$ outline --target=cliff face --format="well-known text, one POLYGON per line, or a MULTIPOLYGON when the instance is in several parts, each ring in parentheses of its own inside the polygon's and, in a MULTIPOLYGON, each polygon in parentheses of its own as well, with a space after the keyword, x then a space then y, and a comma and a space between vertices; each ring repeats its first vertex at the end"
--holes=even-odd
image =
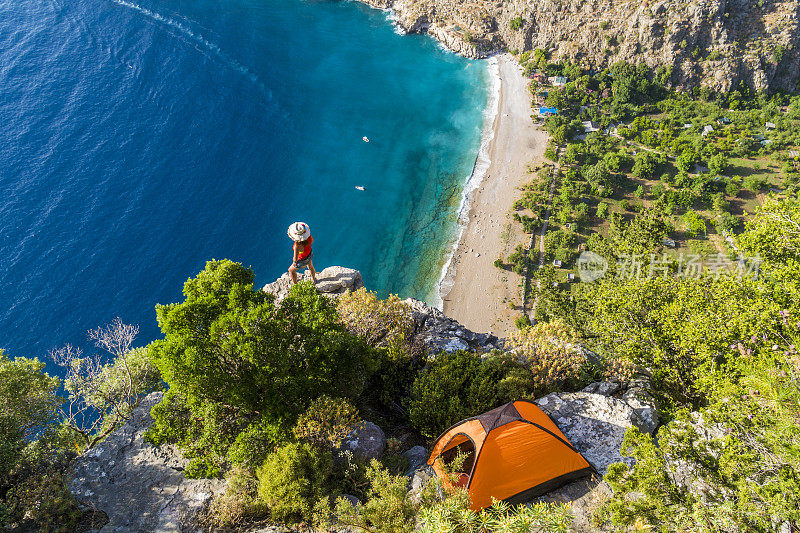
POLYGON ((597 69, 619 60, 656 66, 673 66, 673 84, 684 88, 699 84, 719 90, 730 90, 742 82, 755 89, 796 90, 800 76, 800 0, 666 0, 654 2, 646 0, 361 0, 374 7, 393 9, 398 15, 398 23, 409 32, 428 32, 454 51, 471 58, 481 58, 502 50, 549 50, 552 59, 575 59, 587 68, 597 69), (522 20, 519 29, 512 29, 511 21, 519 16, 522 20))

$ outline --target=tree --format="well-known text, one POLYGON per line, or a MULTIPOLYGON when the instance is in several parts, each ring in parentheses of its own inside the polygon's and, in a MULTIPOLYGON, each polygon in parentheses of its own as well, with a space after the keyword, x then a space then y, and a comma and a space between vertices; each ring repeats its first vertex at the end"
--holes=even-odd
POLYGON ((707 232, 706 221, 694 211, 689 210, 684 214, 683 219, 687 234, 693 237, 695 237, 701 234, 705 235, 707 232))
POLYGON ((177 441, 194 456, 193 473, 203 476, 217 472, 233 442, 253 428, 263 428, 258 438, 270 438, 280 427, 287 428, 312 400, 324 394, 332 397, 355 398, 361 392, 376 362, 375 351, 362 339, 349 333, 339 319, 333 302, 318 293, 310 283, 295 284, 280 306, 275 306, 273 296, 253 287, 254 276, 251 270, 229 260, 207 262, 205 269, 184 285, 185 302, 156 307, 158 322, 165 337, 148 345, 149 354, 171 388, 163 404, 154 409, 155 423, 150 437, 153 442, 177 441))
POLYGON ((23 449, 36 438, 54 427, 58 420, 58 408, 63 401, 57 394, 59 379, 43 373, 44 363, 36 359, 18 358, 11 360, 0 348, 0 494, 9 480, 12 472, 22 456, 23 449))
POLYGON ((697 155, 692 151, 686 148, 676 160, 676 166, 679 171, 687 173, 691 171, 694 167, 697 162, 697 155))
POLYGON ((613 239, 621 252, 634 254, 639 253, 645 254, 654 252, 663 245, 663 240, 672 229, 665 219, 663 215, 654 208, 642 209, 627 225, 614 231, 613 239))
POLYGON ((745 231, 737 237, 737 243, 743 254, 759 258, 763 261, 762 268, 781 283, 783 287, 796 294, 800 291, 800 196, 796 193, 788 198, 780 199, 772 195, 768 196, 754 214, 753 218, 747 222, 745 231))
POLYGON ((723 154, 716 154, 710 158, 708 162, 708 166, 711 173, 718 175, 724 174, 728 166, 728 158, 723 154))
POLYGON ((609 212, 609 206, 608 204, 604 202, 600 202, 597 206, 596 216, 599 218, 605 218, 608 216, 609 212))
POLYGON ((633 175, 641 179, 651 179, 655 173, 658 163, 657 158, 647 151, 642 151, 636 154, 632 171, 633 175))
POLYGON ((92 448, 127 420, 144 395, 161 387, 160 375, 150 361, 145 348, 131 348, 139 330, 138 326, 123 323, 118 317, 112 323, 89 331, 87 336, 95 342, 95 346, 104 350, 115 358, 106 364, 98 353, 83 358, 82 350, 69 345, 50 351, 49 356, 58 365, 65 369, 64 389, 67 393, 67 399, 61 411, 64 423, 79 439, 85 448, 92 448))
POLYGON ((509 26, 511 30, 517 31, 521 28, 523 24, 523 20, 521 16, 517 16, 517 17, 512 18, 509 23, 509 26))
POLYGON ((601 185, 607 185, 611 175, 607 168, 603 162, 599 162, 593 165, 588 165, 583 167, 582 172, 591 185, 603 186, 601 185))

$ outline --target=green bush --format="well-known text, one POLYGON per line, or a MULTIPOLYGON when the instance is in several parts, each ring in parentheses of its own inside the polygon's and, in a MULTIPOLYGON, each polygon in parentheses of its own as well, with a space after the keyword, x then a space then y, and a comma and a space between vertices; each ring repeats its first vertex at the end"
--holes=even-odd
POLYGON ((408 491, 408 478, 401 475, 393 475, 373 459, 365 474, 370 488, 366 491, 366 501, 361 505, 355 506, 349 501, 343 498, 339 498, 328 521, 375 533, 410 533, 414 531, 416 515, 419 507, 419 503, 415 503, 408 491))
POLYGON ((744 188, 754 192, 758 192, 766 186, 767 180, 762 176, 755 175, 751 175, 744 178, 743 185, 744 188))
POLYGON ((18 358, 11 360, 0 348, 0 400, 2 404, 0 411, 0 490, 9 483, 12 472, 17 462, 23 459, 23 452, 27 444, 41 433, 53 429, 58 420, 58 408, 63 401, 57 394, 59 380, 43 373, 44 363, 36 359, 18 358))
POLYGON ((280 447, 267 457, 263 464, 255 471, 258 482, 258 495, 260 500, 267 505, 273 518, 282 521, 311 520, 316 502, 329 494, 333 464, 330 452, 313 447, 308 443, 289 443, 280 447))
POLYGON ((434 438, 449 426, 460 420, 489 410, 506 402, 526 396, 528 392, 529 373, 518 363, 511 358, 503 356, 490 356, 483 360, 479 355, 463 351, 442 353, 417 376, 413 384, 408 408, 411 424, 427 437, 434 438))
POLYGON ((643 179, 652 179, 658 165, 658 160, 654 155, 647 151, 641 151, 634 157, 634 164, 632 170, 632 174, 637 177, 643 179))
POLYGON ((343 439, 355 429, 361 421, 355 407, 345 399, 334 399, 326 396, 322 396, 312 402, 307 411, 299 417, 298 421, 293 429, 294 434, 296 438, 324 448, 331 448, 338 447, 343 439))
POLYGON ((350 332, 364 338, 366 342, 372 346, 383 347, 396 351, 404 351, 408 354, 412 354, 417 347, 413 345, 414 322, 410 306, 401 300, 394 294, 385 299, 379 299, 375 293, 362 288, 356 291, 341 296, 337 302, 337 311, 342 321, 350 332))
POLYGON ((523 24, 523 20, 521 16, 517 16, 517 17, 512 18, 509 23, 509 26, 511 30, 517 31, 521 28, 523 24))

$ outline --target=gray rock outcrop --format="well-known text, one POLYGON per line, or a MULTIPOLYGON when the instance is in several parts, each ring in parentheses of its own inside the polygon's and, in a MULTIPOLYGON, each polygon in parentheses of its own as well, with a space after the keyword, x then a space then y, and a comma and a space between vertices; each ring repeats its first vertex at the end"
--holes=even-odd
POLYGON ((186 479, 182 473, 188 462, 177 449, 171 446, 154 447, 144 441, 143 434, 153 421, 150 412, 151 407, 161 401, 164 393, 152 393, 146 397, 134 412, 129 422, 114 432, 99 445, 77 458, 73 465, 68 487, 77 500, 88 507, 101 510, 108 516, 109 522, 101 529, 101 533, 168 532, 177 531, 209 502, 210 498, 224 490, 224 480, 200 480, 186 479))
POLYGON ((346 451, 350 451, 356 458, 366 461, 380 458, 385 450, 387 445, 387 440, 383 431, 380 427, 369 421, 361 423, 350 435, 343 440, 342 449, 346 451))
POLYGON ((626 430, 632 426, 648 432, 648 424, 641 419, 634 408, 622 399, 585 392, 575 393, 553 393, 534 401, 556 424, 583 456, 603 475, 610 464, 618 462, 633 464, 633 459, 620 455, 620 447, 626 430))
MULTIPOLYGON (((362 275, 358 270, 337 266, 331 266, 316 273, 317 282, 315 286, 318 291, 324 294, 335 296, 356 290, 364 286, 362 275)), ((263 290, 275 296, 277 304, 287 296, 292 284, 288 271, 275 281, 264 286, 263 290)), ((305 271, 298 273, 298 281, 311 280, 309 272, 305 271)))
POLYGON ((503 348, 504 342, 493 335, 476 333, 469 330, 455 320, 448 317, 438 309, 429 306, 423 302, 415 299, 410 298, 403 301, 411 308, 415 326, 414 334, 428 349, 432 356, 444 351, 471 350, 481 352, 503 348))
MULTIPOLYGON (((631 426, 652 434, 658 423, 658 412, 656 403, 647 391, 647 381, 645 377, 639 377, 627 385, 616 382, 603 382, 593 383, 576 393, 554 393, 536 400, 537 405, 553 420, 573 445, 598 471, 600 475, 604 475, 609 465, 618 462, 633 465, 633 459, 621 455, 620 449, 625 433, 631 426)), ((573 529, 578 532, 598 530, 591 522, 591 515, 598 506, 612 495, 610 487, 597 474, 587 478, 576 481, 549 493, 538 499, 548 502, 570 503, 573 516, 573 529)))
POLYGON ((406 475, 413 475, 414 471, 426 464, 429 456, 427 450, 422 446, 417 445, 406 451, 403 455, 408 463, 407 468, 406 475))
MULTIPOLYGON (((419 300, 410 298, 403 301, 411 308, 414 324, 413 337, 426 347, 432 356, 443 351, 470 350, 484 352, 494 349, 502 349, 504 342, 493 335, 472 332, 453 319, 449 318, 440 311, 419 300)), ((317 282, 315 286, 321 293, 336 296, 357 290, 365 286, 360 271, 339 266, 333 266, 317 272, 317 282)), ((264 291, 274 295, 278 304, 287 296, 292 284, 288 273, 284 273, 281 277, 263 287, 264 291)), ((305 272, 298 276, 298 280, 307 280, 311 277, 305 272)))

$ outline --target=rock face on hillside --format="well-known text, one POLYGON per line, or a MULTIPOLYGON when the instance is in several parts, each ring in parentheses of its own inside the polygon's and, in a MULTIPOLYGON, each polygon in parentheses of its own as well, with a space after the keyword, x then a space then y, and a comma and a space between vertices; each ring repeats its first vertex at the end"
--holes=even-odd
POLYGON ((154 447, 144 441, 143 434, 153 421, 149 410, 161 401, 163 393, 149 394, 134 412, 129 422, 113 433, 99 445, 75 460, 68 488, 83 505, 106 513, 109 521, 100 531, 104 533, 167 532, 178 531, 224 487, 224 480, 193 480, 184 478, 183 471, 188 462, 177 449, 171 446, 154 447))
MULTIPOLYGON (((317 281, 315 286, 319 292, 329 295, 336 296, 349 292, 354 291, 364 286, 362 275, 358 270, 346 268, 338 266, 332 266, 316 273, 317 281)), ((262 290, 276 296, 276 303, 280 303, 288 294, 292 284, 288 271, 275 281, 264 286, 262 290)), ((298 281, 311 280, 310 276, 306 270, 302 274, 298 274, 298 281)))
POLYGON ((672 82, 681 88, 701 84, 720 90, 730 90, 742 82, 755 89, 794 90, 800 78, 800 0, 672 0, 617 2, 610 0, 504 0, 361 0, 374 7, 392 9, 397 13, 399 25, 410 32, 428 32, 452 50, 467 57, 480 58, 502 50, 548 50, 553 59, 575 59, 587 68, 596 69, 620 60, 656 67, 662 65, 674 68, 672 82), (519 29, 512 29, 511 21, 519 16, 522 21, 519 29))

